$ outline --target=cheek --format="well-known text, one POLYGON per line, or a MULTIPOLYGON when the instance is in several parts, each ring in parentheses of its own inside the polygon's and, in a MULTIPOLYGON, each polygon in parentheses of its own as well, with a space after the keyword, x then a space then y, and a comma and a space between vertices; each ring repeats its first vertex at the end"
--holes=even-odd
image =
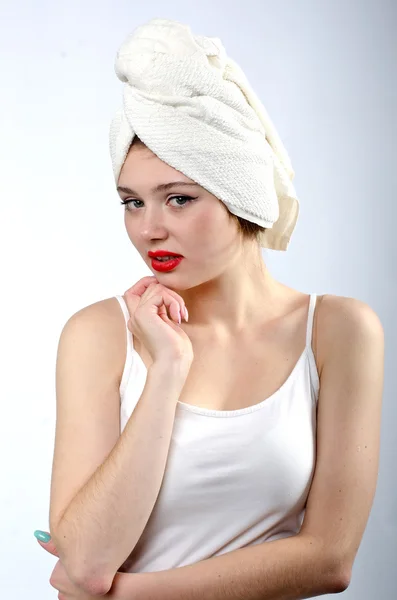
POLYGON ((205 248, 205 257, 198 255, 198 259, 201 264, 203 259, 207 269, 210 265, 228 262, 234 255, 237 245, 237 233, 229 216, 222 208, 214 210, 213 206, 206 210, 200 211, 190 223, 185 236, 186 243, 189 247, 189 250, 192 256, 197 248, 205 248))
POLYGON ((216 240, 224 236, 220 233, 223 232, 228 236, 229 226, 227 215, 221 210, 215 210, 210 205, 208 209, 200 211, 191 222, 189 227, 192 238, 199 240, 201 244, 208 243, 209 247, 216 245, 216 240))

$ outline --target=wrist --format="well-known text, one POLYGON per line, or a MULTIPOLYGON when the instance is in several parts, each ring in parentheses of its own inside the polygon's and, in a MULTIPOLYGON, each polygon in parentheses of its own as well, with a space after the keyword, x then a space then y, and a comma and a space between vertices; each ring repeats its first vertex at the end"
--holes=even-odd
POLYGON ((191 361, 186 359, 181 358, 175 359, 165 358, 153 362, 149 368, 149 372, 154 374, 159 377, 163 378, 166 384, 167 380, 170 384, 175 383, 180 385, 184 385, 186 379, 190 369, 191 361))
POLYGON ((116 572, 111 589, 109 591, 110 597, 115 600, 131 600, 132 598, 136 598, 136 600, 153 600, 155 597, 150 595, 150 586, 152 579, 152 573, 132 573, 116 572))

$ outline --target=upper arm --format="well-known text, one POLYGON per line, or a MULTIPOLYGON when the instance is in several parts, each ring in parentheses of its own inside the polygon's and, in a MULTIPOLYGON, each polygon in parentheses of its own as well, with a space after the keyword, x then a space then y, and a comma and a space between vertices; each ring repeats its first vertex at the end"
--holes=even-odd
POLYGON ((314 537, 322 546, 338 572, 350 580, 351 570, 367 523, 375 492, 378 472, 384 361, 384 338, 382 325, 376 313, 367 305, 356 299, 332 296, 323 303, 317 324, 321 329, 321 343, 324 348, 324 359, 321 371, 317 418, 317 461, 300 534, 314 537))
POLYGON ((50 531, 56 534, 57 524, 70 502, 112 450, 120 434, 120 419, 119 414, 120 404, 118 372, 117 366, 120 360, 120 349, 115 334, 117 327, 114 317, 109 309, 108 299, 82 309, 68 320, 61 333, 58 348, 56 366, 56 426, 51 485, 50 508, 50 531))

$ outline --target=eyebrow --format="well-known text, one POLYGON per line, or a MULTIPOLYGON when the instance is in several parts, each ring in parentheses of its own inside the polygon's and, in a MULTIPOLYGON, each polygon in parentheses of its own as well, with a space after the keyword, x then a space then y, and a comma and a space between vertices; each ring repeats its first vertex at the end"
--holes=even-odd
MULTIPOLYGON (((156 186, 151 189, 151 192, 154 193, 161 191, 165 191, 177 185, 180 186, 198 186, 198 183, 193 183, 182 181, 172 181, 174 182, 163 183, 156 186)), ((116 191, 140 195, 130 188, 122 186, 118 186, 116 191)))

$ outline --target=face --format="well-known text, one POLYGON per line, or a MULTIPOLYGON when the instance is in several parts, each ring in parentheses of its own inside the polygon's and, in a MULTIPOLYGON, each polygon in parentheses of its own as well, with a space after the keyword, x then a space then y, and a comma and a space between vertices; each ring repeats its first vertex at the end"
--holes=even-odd
POLYGON ((121 171, 117 187, 121 200, 125 202, 125 225, 130 240, 159 281, 171 289, 187 289, 216 277, 237 260, 241 243, 237 223, 230 218, 227 208, 220 200, 190 179, 161 160, 145 146, 137 145, 131 147, 121 171), (154 269, 147 252, 162 249, 179 254, 184 257, 177 267, 168 272, 160 272, 154 269), (156 186, 176 181, 184 182, 166 189, 153 190, 156 186), (119 189, 126 188, 134 192, 119 189))

